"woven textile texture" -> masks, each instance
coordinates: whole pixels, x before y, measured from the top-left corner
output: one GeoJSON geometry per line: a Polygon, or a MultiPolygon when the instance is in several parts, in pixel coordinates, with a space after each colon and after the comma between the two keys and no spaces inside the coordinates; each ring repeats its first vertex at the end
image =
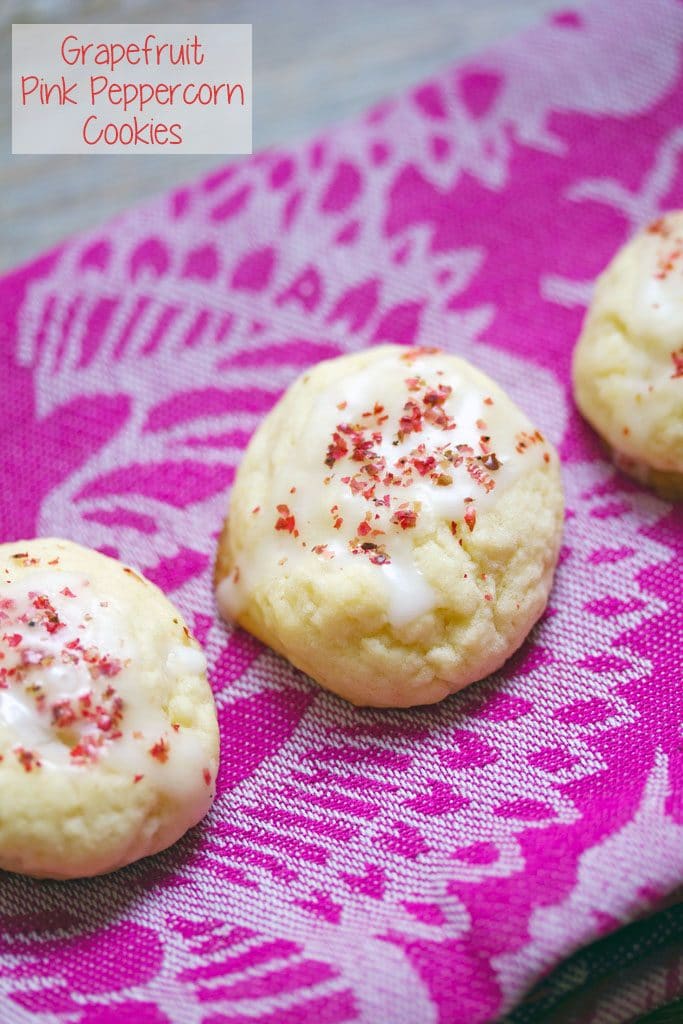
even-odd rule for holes
{"type": "Polygon", "coordinates": [[[0,521],[3,540],[46,534],[71,538],[137,565],[173,597],[208,651],[222,734],[219,798],[207,821],[167,853],[101,879],[57,885],[6,875],[0,879],[0,1017],[5,1024],[105,1024],[124,1019],[146,1024],[483,1024],[510,1012],[532,985],[572,952],[659,906],[683,879],[682,529],[680,512],[615,472],[573,406],[568,380],[571,352],[595,275],[637,226],[683,200],[683,5],[672,0],[608,0],[559,14],[533,30],[308,143],[237,162],[68,243],[0,282],[0,367],[6,395],[0,446],[0,521]],[[325,693],[253,639],[217,620],[211,588],[212,558],[236,464],[254,426],[303,367],[319,359],[384,341],[438,345],[469,358],[499,381],[561,449],[568,508],[562,556],[548,611],[505,670],[436,707],[405,712],[360,711],[325,693]]]}

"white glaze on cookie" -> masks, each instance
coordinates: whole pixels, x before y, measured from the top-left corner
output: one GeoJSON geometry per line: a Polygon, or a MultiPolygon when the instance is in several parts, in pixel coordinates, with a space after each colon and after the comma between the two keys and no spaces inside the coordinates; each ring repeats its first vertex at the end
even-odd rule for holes
{"type": "MultiPolygon", "coordinates": [[[[5,757],[17,759],[27,772],[64,771],[79,773],[95,764],[129,776],[133,784],[147,777],[156,787],[174,793],[196,790],[207,760],[195,735],[170,720],[161,706],[155,706],[137,684],[140,654],[135,637],[131,636],[117,599],[98,592],[96,583],[83,573],[60,570],[58,556],[52,565],[41,565],[39,560],[18,549],[8,561],[24,570],[18,574],[5,567],[0,584],[0,737],[5,757]]],[[[206,660],[198,647],[170,642],[164,670],[174,677],[205,672],[206,660]]],[[[120,571],[136,574],[122,566],[120,571]]]]}
{"type": "Polygon", "coordinates": [[[214,796],[219,744],[215,706],[205,670],[205,659],[178,612],[155,585],[121,562],[64,539],[40,538],[0,544],[0,869],[41,877],[68,879],[108,872],[168,847],[207,814],[214,796]]]}
{"type": "Polygon", "coordinates": [[[469,367],[460,373],[434,349],[386,350],[361,370],[332,383],[317,397],[310,421],[311,436],[304,436],[291,463],[272,466],[272,505],[255,508],[251,514],[268,519],[268,536],[253,558],[239,564],[218,586],[217,597],[221,612],[228,618],[237,618],[250,592],[268,579],[277,563],[285,573],[295,560],[317,558],[331,571],[343,572],[359,560],[372,567],[386,586],[387,618],[391,626],[402,626],[435,607],[436,594],[417,567],[414,546],[444,523],[459,539],[476,529],[477,512],[492,507],[502,492],[539,463],[556,458],[542,436],[490,381],[469,367]]]}
{"type": "Polygon", "coordinates": [[[584,416],[605,439],[617,464],[632,475],[672,497],[683,495],[683,211],[672,211],[652,222],[620,249],[598,280],[573,357],[573,381],[576,401],[584,416]]]}
{"type": "Polygon", "coordinates": [[[675,371],[683,378],[683,213],[679,212],[663,216],[649,225],[639,238],[637,278],[632,294],[632,325],[635,333],[649,342],[651,354],[661,358],[661,374],[668,377],[675,371]]]}

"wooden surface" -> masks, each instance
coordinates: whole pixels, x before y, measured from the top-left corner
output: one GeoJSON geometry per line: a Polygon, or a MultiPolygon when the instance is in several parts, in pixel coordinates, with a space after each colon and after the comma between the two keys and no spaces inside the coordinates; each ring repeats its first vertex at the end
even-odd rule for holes
{"type": "MultiPolygon", "coordinates": [[[[191,3],[165,0],[0,0],[0,67],[10,67],[11,22],[160,22],[245,22],[253,24],[254,82],[254,148],[305,138],[319,128],[360,111],[380,99],[417,82],[435,71],[533,23],[561,5],[561,0],[346,0],[197,0],[191,3]]],[[[188,180],[231,158],[211,156],[98,155],[62,156],[11,156],[9,73],[0,79],[0,271],[26,261],[70,234],[96,224],[145,196],[188,180]]]]}

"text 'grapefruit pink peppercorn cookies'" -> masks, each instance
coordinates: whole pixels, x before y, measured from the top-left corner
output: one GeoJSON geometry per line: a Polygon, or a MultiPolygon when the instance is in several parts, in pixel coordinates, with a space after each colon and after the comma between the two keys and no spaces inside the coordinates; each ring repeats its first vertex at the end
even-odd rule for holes
{"type": "Polygon", "coordinates": [[[158,588],[119,562],[67,541],[42,539],[0,545],[0,868],[40,877],[70,878],[104,873],[168,847],[206,814],[213,799],[218,753],[218,732],[213,698],[207,681],[205,656],[175,610],[158,588]]]}
{"type": "Polygon", "coordinates": [[[545,607],[559,548],[563,511],[559,466],[554,450],[499,387],[467,362],[436,350],[385,346],[321,363],[298,379],[267,417],[249,445],[232,491],[230,512],[219,546],[216,569],[218,606],[225,617],[237,621],[329,689],[359,705],[404,706],[432,703],[495,670],[517,649],[545,607]]]}
{"type": "Polygon", "coordinates": [[[619,467],[669,497],[683,498],[683,210],[665,215],[648,226],[621,249],[599,279],[574,355],[573,370],[575,398],[582,413],[608,444],[619,467]]]}

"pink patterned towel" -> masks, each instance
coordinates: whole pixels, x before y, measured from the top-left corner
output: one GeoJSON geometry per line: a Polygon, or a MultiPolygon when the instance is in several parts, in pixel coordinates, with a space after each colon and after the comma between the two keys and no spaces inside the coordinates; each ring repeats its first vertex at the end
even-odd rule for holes
{"type": "Polygon", "coordinates": [[[0,520],[3,540],[39,534],[69,537],[137,564],[175,598],[209,652],[223,742],[219,797],[206,823],[167,853],[106,878],[60,885],[3,875],[0,885],[0,1017],[4,1024],[113,1022],[205,1024],[480,1024],[509,1011],[534,981],[573,950],[656,906],[683,878],[683,688],[681,684],[681,522],[673,508],[614,472],[571,402],[568,363],[593,279],[635,227],[663,209],[683,205],[683,6],[673,0],[607,0],[570,12],[302,146],[238,162],[71,242],[0,282],[0,354],[5,408],[0,444],[0,520]],[[520,653],[496,676],[433,708],[404,712],[362,711],[326,694],[250,637],[217,621],[212,595],[211,560],[235,466],[255,424],[302,367],[324,357],[383,341],[436,343],[473,360],[502,383],[561,448],[569,507],[562,559],[548,612],[520,653]]]}

